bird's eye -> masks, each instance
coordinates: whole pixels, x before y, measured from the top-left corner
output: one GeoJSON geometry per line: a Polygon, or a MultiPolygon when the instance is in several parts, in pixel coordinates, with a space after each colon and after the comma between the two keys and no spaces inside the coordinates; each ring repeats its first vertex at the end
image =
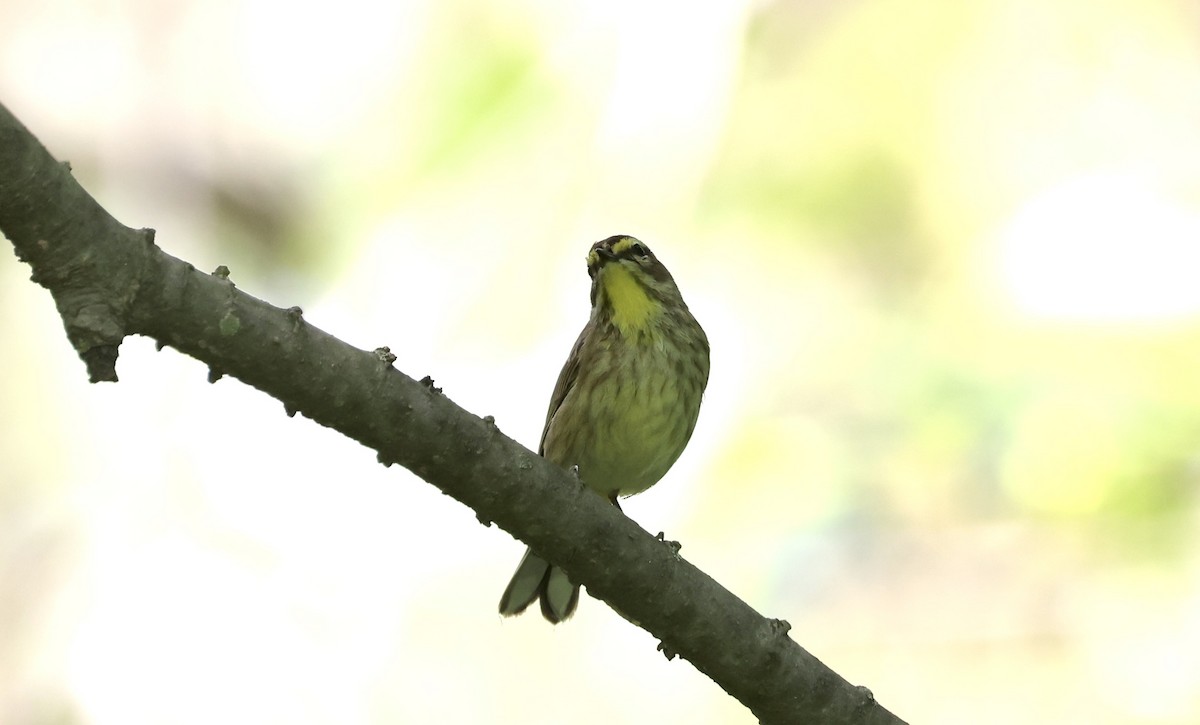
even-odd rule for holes
{"type": "Polygon", "coordinates": [[[646,257],[648,253],[645,247],[639,243],[634,243],[636,244],[631,245],[630,250],[632,253],[640,257],[646,257]]]}

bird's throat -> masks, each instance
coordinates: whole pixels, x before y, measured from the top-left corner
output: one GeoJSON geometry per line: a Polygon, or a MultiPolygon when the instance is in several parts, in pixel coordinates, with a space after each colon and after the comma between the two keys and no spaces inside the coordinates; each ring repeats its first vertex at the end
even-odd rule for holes
{"type": "Polygon", "coordinates": [[[618,264],[610,264],[604,271],[603,285],[605,294],[612,311],[613,322],[622,333],[627,335],[645,330],[661,310],[661,306],[633,276],[628,270],[618,264]]]}

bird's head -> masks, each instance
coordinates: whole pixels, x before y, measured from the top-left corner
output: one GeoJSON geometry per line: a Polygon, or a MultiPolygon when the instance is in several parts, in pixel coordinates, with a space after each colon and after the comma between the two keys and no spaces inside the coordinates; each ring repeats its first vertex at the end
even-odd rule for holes
{"type": "Polygon", "coordinates": [[[626,334],[644,329],[653,324],[668,306],[682,305],[679,291],[670,273],[645,244],[632,236],[616,235],[593,244],[587,257],[588,272],[592,279],[591,300],[594,312],[611,317],[614,324],[626,334]]]}

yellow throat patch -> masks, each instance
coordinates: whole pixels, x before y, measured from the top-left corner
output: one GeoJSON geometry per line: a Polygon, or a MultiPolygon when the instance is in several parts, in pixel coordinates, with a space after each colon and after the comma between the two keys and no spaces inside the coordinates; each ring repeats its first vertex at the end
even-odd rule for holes
{"type": "Polygon", "coordinates": [[[609,263],[603,271],[603,286],[604,292],[612,308],[613,322],[623,334],[627,334],[646,329],[649,323],[660,312],[660,305],[652,299],[641,284],[635,280],[631,272],[618,263],[609,263]]]}

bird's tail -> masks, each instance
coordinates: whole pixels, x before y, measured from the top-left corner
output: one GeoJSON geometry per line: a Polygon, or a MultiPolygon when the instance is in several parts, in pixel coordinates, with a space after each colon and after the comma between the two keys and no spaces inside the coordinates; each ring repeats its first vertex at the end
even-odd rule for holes
{"type": "Polygon", "coordinates": [[[536,599],[540,599],[540,605],[543,616],[552,623],[556,624],[570,617],[575,610],[578,603],[580,588],[572,583],[562,569],[551,564],[528,549],[502,596],[499,606],[499,613],[507,617],[520,614],[536,599]]]}

